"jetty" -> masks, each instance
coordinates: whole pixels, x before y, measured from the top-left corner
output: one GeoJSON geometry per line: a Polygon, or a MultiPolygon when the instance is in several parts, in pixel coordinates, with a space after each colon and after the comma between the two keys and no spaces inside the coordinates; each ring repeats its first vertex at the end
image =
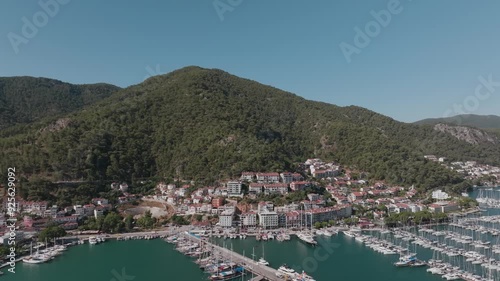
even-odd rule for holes
{"type": "Polygon", "coordinates": [[[255,281],[261,280],[276,281],[283,280],[277,276],[278,271],[276,269],[256,263],[255,261],[249,258],[237,253],[214,244],[208,241],[203,240],[199,237],[194,235],[187,232],[180,233],[180,235],[186,239],[198,243],[202,243],[210,247],[213,254],[219,256],[231,257],[232,261],[241,265],[244,266],[245,270],[252,273],[258,277],[251,279],[255,281]]]}

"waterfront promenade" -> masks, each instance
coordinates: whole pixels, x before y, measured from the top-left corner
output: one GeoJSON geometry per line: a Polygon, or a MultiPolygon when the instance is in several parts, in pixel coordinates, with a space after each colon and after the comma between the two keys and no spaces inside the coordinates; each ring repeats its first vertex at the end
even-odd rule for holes
{"type": "Polygon", "coordinates": [[[203,243],[210,246],[213,254],[217,256],[228,257],[234,262],[240,264],[245,267],[245,270],[251,272],[257,276],[255,280],[262,280],[262,278],[269,281],[275,281],[282,280],[275,274],[279,272],[276,269],[266,266],[258,264],[253,260],[249,258],[232,251],[219,246],[204,240],[203,241],[198,237],[188,233],[182,231],[181,235],[187,239],[199,243],[203,243]]]}

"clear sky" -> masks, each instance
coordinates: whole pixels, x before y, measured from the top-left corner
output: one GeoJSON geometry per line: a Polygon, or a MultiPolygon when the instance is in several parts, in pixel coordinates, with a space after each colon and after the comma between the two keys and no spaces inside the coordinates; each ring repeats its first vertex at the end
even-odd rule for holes
{"type": "Polygon", "coordinates": [[[1,0],[0,8],[0,76],[14,76],[23,75],[49,77],[72,83],[108,82],[123,87],[139,83],[148,75],[164,73],[189,65],[222,69],[230,73],[289,91],[309,99],[341,105],[359,105],[407,123],[424,118],[463,113],[500,115],[500,0],[477,1],[471,0],[401,0],[398,5],[397,0],[302,0],[167,0],[163,1],[91,0],[40,0],[51,4],[46,10],[36,1],[1,0]],[[380,12],[379,23],[371,22],[376,18],[371,11],[380,12]],[[480,83],[479,76],[493,81],[480,83]],[[357,26],[363,34],[355,32],[357,26]]]}

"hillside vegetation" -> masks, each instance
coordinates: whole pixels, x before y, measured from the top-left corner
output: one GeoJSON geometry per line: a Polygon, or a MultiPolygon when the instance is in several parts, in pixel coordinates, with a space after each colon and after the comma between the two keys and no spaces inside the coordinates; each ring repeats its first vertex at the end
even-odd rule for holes
{"type": "Polygon", "coordinates": [[[448,134],[435,131],[432,127],[403,123],[359,107],[341,107],[324,103],[309,101],[292,94],[217,70],[188,67],[168,74],[151,78],[140,84],[122,90],[92,105],[64,116],[65,126],[59,127],[50,122],[38,122],[20,130],[2,132],[0,140],[0,169],[15,166],[26,178],[35,175],[55,180],[133,180],[152,177],[177,177],[210,183],[222,179],[239,175],[241,171],[274,171],[293,170],[296,163],[312,157],[319,157],[368,171],[371,178],[406,185],[414,185],[425,190],[445,186],[462,189],[467,185],[454,173],[435,163],[423,159],[424,154],[446,155],[451,159],[468,159],[497,164],[500,160],[499,146],[485,144],[473,145],[459,140],[448,134]],[[56,130],[47,130],[48,126],[56,130]]]}
{"type": "Polygon", "coordinates": [[[500,130],[500,116],[492,115],[482,115],[467,114],[463,115],[459,115],[451,117],[445,118],[435,118],[425,119],[414,123],[419,124],[429,124],[434,125],[440,123],[450,124],[453,125],[474,127],[484,129],[495,129],[500,130]]]}
{"type": "Polygon", "coordinates": [[[46,118],[69,113],[107,97],[120,88],[108,84],[74,85],[51,79],[44,78],[24,77],[12,77],[10,78],[0,78],[0,130],[18,124],[26,124],[46,118]]]}

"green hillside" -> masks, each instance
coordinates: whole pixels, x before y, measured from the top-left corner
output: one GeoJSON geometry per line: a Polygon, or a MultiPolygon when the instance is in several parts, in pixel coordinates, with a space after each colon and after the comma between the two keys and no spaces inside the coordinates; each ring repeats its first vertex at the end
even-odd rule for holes
{"type": "Polygon", "coordinates": [[[127,88],[82,110],[66,115],[69,126],[59,130],[43,130],[50,123],[44,122],[34,123],[24,131],[0,132],[0,170],[15,165],[24,176],[40,175],[55,180],[85,179],[90,180],[131,180],[156,176],[199,180],[207,183],[237,175],[242,171],[278,171],[294,169],[295,163],[313,157],[320,157],[368,171],[372,178],[407,185],[414,184],[424,190],[453,184],[459,190],[466,185],[458,176],[435,163],[424,160],[422,156],[429,153],[445,155],[452,159],[468,158],[499,165],[500,151],[498,146],[483,144],[475,146],[460,141],[446,134],[436,132],[430,127],[403,123],[359,107],[341,107],[324,103],[309,101],[292,94],[217,70],[188,67],[166,75],[154,77],[138,85],[127,88]]]}
{"type": "Polygon", "coordinates": [[[0,78],[0,130],[16,124],[24,124],[39,120],[44,118],[56,116],[74,111],[109,96],[120,88],[106,84],[80,85],[74,85],[51,79],[44,78],[24,77],[12,77],[10,78],[0,78]]]}
{"type": "Polygon", "coordinates": [[[443,118],[434,118],[426,119],[419,121],[415,122],[415,124],[430,124],[432,125],[440,123],[473,127],[484,129],[493,129],[500,130],[500,116],[492,115],[479,115],[467,114],[465,115],[458,115],[453,117],[443,118]]]}

